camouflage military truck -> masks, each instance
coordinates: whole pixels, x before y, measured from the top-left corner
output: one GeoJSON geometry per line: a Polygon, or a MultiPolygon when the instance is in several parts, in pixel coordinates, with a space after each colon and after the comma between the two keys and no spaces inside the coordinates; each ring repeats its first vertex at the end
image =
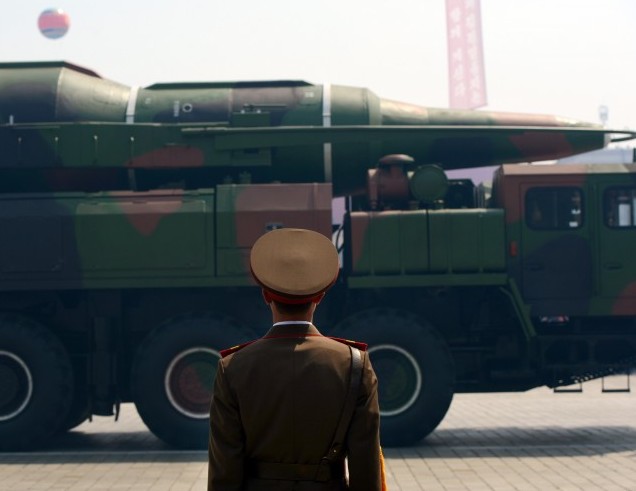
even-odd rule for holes
{"type": "MultiPolygon", "coordinates": [[[[521,391],[540,386],[559,387],[630,368],[636,360],[636,178],[631,166],[548,166],[502,165],[495,174],[491,197],[467,179],[448,179],[444,169],[551,159],[603,147],[612,135],[600,127],[549,116],[459,111],[426,108],[380,99],[368,90],[291,81],[163,84],[131,89],[69,63],[0,63],[0,449],[27,449],[92,417],[117,415],[121,402],[134,402],[146,425],[160,438],[179,447],[205,447],[211,386],[220,349],[260,336],[268,329],[269,314],[249,274],[247,259],[251,245],[263,232],[280,227],[308,227],[334,237],[343,258],[338,282],[319,309],[315,322],[324,333],[366,341],[379,378],[384,445],[408,445],[424,437],[441,422],[456,392],[521,391]],[[332,226],[333,197],[343,197],[346,205],[341,227],[332,226]]],[[[632,138],[635,134],[623,132],[614,139],[632,138]]]]}

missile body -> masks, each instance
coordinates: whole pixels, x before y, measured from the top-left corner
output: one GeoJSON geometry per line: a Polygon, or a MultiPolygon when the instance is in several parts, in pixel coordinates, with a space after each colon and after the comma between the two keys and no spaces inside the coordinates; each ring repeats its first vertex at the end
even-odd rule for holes
{"type": "MultiPolygon", "coordinates": [[[[417,164],[436,163],[447,169],[552,159],[603,147],[607,142],[606,133],[596,125],[547,115],[469,111],[429,108],[379,98],[368,89],[333,85],[314,85],[300,81],[204,83],[162,83],[143,88],[133,88],[102,78],[92,71],[64,62],[0,63],[0,125],[91,122],[102,123],[179,125],[223,129],[244,130],[242,144],[245,152],[250,149],[250,138],[259,138],[266,143],[254,143],[253,154],[264,144],[268,149],[269,179],[287,182],[333,182],[335,195],[360,193],[365,184],[367,169],[373,168],[382,156],[395,153],[411,155],[417,164]],[[267,135],[275,136],[272,129],[334,128],[347,127],[360,133],[359,137],[338,139],[338,133],[326,130],[319,144],[289,136],[282,145],[267,143],[267,135]]],[[[206,156],[201,166],[219,165],[206,156]]],[[[132,161],[112,163],[130,166],[132,161]]]]}

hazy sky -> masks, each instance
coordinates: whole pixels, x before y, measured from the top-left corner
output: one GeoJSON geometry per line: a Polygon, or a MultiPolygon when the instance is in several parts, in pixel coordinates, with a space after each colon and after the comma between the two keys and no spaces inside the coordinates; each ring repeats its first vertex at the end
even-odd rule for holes
{"type": "MultiPolygon", "coordinates": [[[[129,85],[148,85],[154,82],[287,79],[303,79],[316,83],[326,82],[368,87],[380,96],[430,106],[448,106],[445,17],[445,0],[322,0],[309,2],[301,0],[112,0],[105,2],[82,0],[13,1],[0,18],[0,61],[65,60],[91,68],[104,77],[129,85]],[[47,40],[36,30],[38,13],[49,7],[63,8],[71,17],[71,29],[62,40],[47,40]]],[[[600,104],[608,105],[610,127],[636,129],[636,0],[481,0],[488,99],[489,103],[485,109],[556,114],[596,122],[600,104]]]]}

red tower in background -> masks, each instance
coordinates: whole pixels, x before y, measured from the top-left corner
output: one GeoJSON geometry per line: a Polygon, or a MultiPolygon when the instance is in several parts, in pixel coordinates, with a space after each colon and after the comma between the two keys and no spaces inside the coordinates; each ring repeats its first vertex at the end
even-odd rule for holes
{"type": "Polygon", "coordinates": [[[446,0],[447,33],[449,79],[449,107],[454,108],[473,109],[487,105],[481,21],[480,0],[446,0]]]}

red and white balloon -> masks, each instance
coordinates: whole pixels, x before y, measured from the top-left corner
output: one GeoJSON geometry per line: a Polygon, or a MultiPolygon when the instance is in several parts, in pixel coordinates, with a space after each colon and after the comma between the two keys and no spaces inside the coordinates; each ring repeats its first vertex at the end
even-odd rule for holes
{"type": "Polygon", "coordinates": [[[43,36],[49,39],[58,39],[64,36],[67,32],[70,26],[70,18],[63,10],[55,8],[51,8],[43,11],[38,18],[38,27],[43,36]]]}

